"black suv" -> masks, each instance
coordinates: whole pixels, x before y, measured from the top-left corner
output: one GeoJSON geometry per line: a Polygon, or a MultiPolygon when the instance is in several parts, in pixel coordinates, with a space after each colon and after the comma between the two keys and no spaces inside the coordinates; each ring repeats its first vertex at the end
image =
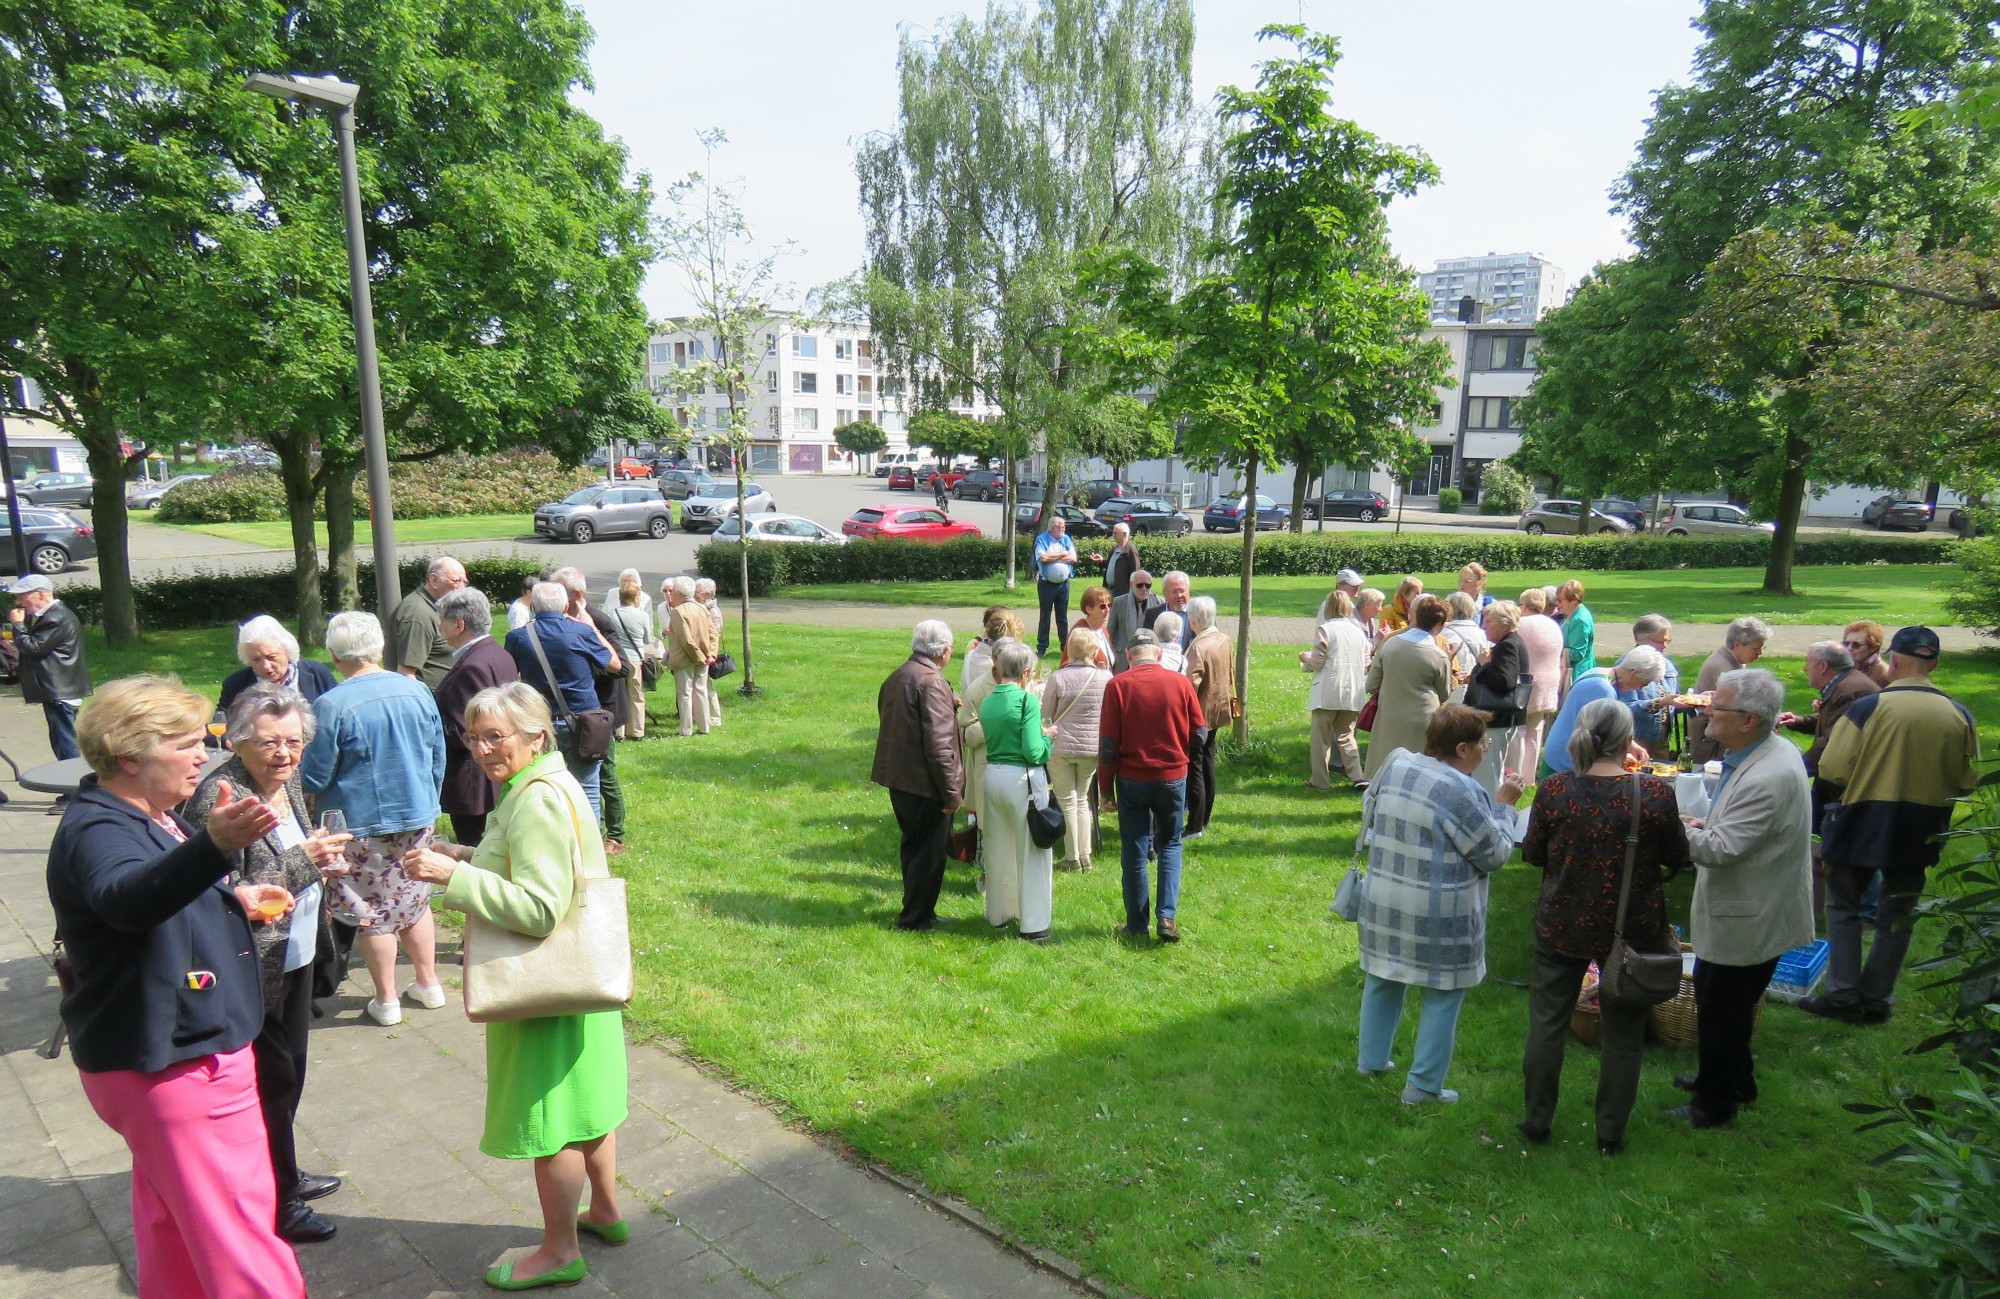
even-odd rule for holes
{"type": "Polygon", "coordinates": [[[975,469],[957,482],[952,489],[953,496],[958,500],[975,499],[983,501],[995,501],[1003,499],[1005,494],[1005,476],[1003,470],[975,469]]]}

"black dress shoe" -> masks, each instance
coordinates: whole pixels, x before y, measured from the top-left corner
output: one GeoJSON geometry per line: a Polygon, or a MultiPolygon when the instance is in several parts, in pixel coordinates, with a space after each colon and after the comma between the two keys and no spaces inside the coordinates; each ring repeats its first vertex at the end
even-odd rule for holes
{"type": "Polygon", "coordinates": [[[340,1189],[343,1183],[340,1176],[302,1173],[293,1198],[302,1202],[312,1201],[332,1194],[340,1189]]]}
{"type": "Polygon", "coordinates": [[[1796,1003],[1799,1010],[1814,1016],[1851,1024],[1865,1023],[1865,1010],[1857,1003],[1834,1000],[1826,996],[1811,996],[1803,999],[1796,1003]]]}
{"type": "Polygon", "coordinates": [[[318,1213],[299,1200],[291,1200],[280,1206],[277,1222],[277,1234],[286,1241],[296,1244],[321,1242],[332,1238],[339,1230],[334,1222],[318,1213]]]}
{"type": "Polygon", "coordinates": [[[1697,1108],[1692,1102],[1667,1110],[1667,1116],[1673,1121],[1686,1123],[1696,1129],[1704,1129],[1722,1126],[1730,1122],[1729,1118],[1716,1118],[1697,1108]]]}
{"type": "Polygon", "coordinates": [[[1614,1157],[1624,1152],[1627,1144],[1625,1139],[1621,1138],[1615,1141],[1608,1141],[1600,1137],[1597,1142],[1597,1148],[1600,1155],[1614,1157]]]}
{"type": "Polygon", "coordinates": [[[1551,1132],[1547,1129],[1532,1128],[1525,1119],[1515,1125],[1517,1130],[1523,1138],[1533,1145],[1542,1146],[1549,1144],[1551,1137],[1551,1132]]]}

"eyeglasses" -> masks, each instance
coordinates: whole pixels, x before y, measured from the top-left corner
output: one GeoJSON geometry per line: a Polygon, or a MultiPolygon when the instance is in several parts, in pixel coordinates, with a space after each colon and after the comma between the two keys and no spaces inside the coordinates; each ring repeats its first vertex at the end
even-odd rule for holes
{"type": "Polygon", "coordinates": [[[1862,640],[1847,640],[1842,642],[1845,648],[1856,650],[1865,650],[1872,647],[1870,642],[1862,640]]]}
{"type": "Polygon", "coordinates": [[[1148,590],[1152,589],[1152,583],[1144,583],[1134,582],[1132,585],[1134,589],[1143,590],[1148,590]]]}
{"type": "Polygon", "coordinates": [[[258,752],[268,757],[287,752],[295,754],[302,753],[305,746],[304,740],[299,738],[290,739],[271,739],[255,741],[252,745],[258,752]]]}
{"type": "Polygon", "coordinates": [[[519,736],[520,732],[507,732],[503,733],[490,733],[467,736],[468,747],[489,750],[494,750],[504,745],[508,740],[519,736]]]}
{"type": "Polygon", "coordinates": [[[1748,716],[1757,716],[1753,711],[1736,708],[1711,705],[1708,711],[1712,713],[1729,713],[1748,716]]]}

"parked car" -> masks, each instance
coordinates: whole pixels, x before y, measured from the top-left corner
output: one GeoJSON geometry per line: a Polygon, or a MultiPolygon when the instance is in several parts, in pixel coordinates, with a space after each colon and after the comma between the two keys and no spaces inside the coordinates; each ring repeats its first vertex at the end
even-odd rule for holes
{"type": "Polygon", "coordinates": [[[93,481],[90,475],[78,473],[41,473],[30,477],[22,483],[19,495],[23,502],[44,506],[90,508],[93,495],[93,481]]]}
{"type": "Polygon", "coordinates": [[[1016,529],[1024,534],[1046,530],[1050,520],[1059,515],[1066,522],[1068,534],[1073,537],[1095,537],[1107,535],[1108,529],[1095,521],[1088,512],[1073,504],[1059,503],[1049,506],[1048,516],[1042,516],[1043,505],[1038,502],[1029,504],[1016,504],[1016,529]]]}
{"type": "Polygon", "coordinates": [[[681,469],[668,471],[658,477],[658,490],[665,499],[683,500],[696,495],[711,495],[721,490],[721,482],[700,469],[681,469]]]}
{"type": "MultiPolygon", "coordinates": [[[[1250,508],[1249,497],[1218,497],[1208,505],[1203,514],[1204,531],[1240,531],[1243,520],[1250,508]]],[[[1290,519],[1289,506],[1280,506],[1268,496],[1258,494],[1255,499],[1256,525],[1257,530],[1274,530],[1284,527],[1290,519]]]]}
{"type": "Polygon", "coordinates": [[[1319,498],[1307,500],[1304,505],[1304,516],[1315,521],[1321,518],[1351,518],[1368,524],[1387,517],[1391,505],[1384,494],[1369,489],[1331,490],[1319,498]]]}
{"type": "Polygon", "coordinates": [[[899,465],[888,472],[887,479],[888,490],[902,490],[915,491],[917,487],[916,472],[911,466],[899,465]]]}
{"type": "Polygon", "coordinates": [[[1872,524],[1882,530],[1903,529],[1922,531],[1929,527],[1935,508],[1922,500],[1903,500],[1887,494],[1877,498],[1864,508],[1861,518],[1864,523],[1872,524]]]}
{"type": "Polygon", "coordinates": [[[704,472],[702,465],[690,455],[683,453],[656,455],[649,459],[655,479],[669,472],[683,470],[693,471],[697,473],[704,472]]]}
{"type": "MultiPolygon", "coordinates": [[[[1582,506],[1579,500],[1546,500],[1524,512],[1517,525],[1528,533],[1538,535],[1545,533],[1579,534],[1579,518],[1582,506]]],[[[1628,534],[1634,531],[1633,525],[1615,515],[1604,512],[1592,504],[1590,532],[1597,534],[1628,534]]]]}
{"type": "Polygon", "coordinates": [[[1636,531],[1644,531],[1652,514],[1648,506],[1616,495],[1593,500],[1593,510],[1599,510],[1624,520],[1636,531]]]}
{"type": "MultiPolygon", "coordinates": [[[[94,558],[98,551],[93,528],[66,511],[22,508],[19,513],[30,572],[48,576],[58,575],[74,562],[94,558]]],[[[0,529],[0,571],[15,572],[14,550],[10,539],[0,529]]]]}
{"type": "Polygon", "coordinates": [[[1006,487],[1004,470],[977,469],[969,472],[951,488],[952,494],[958,500],[973,499],[984,501],[996,501],[1004,498],[1006,487]]]}
{"type": "MultiPolygon", "coordinates": [[[[681,503],[680,526],[688,532],[713,531],[725,519],[735,515],[738,508],[738,495],[733,484],[724,483],[717,491],[689,497],[681,503]]],[[[775,499],[757,483],[746,481],[743,486],[742,501],[743,511],[749,514],[776,513],[775,499]]]]}
{"type": "Polygon", "coordinates": [[[953,467],[948,467],[935,470],[928,479],[923,480],[923,485],[935,492],[941,482],[945,491],[949,492],[968,475],[970,471],[953,467]]]}
{"type": "Polygon", "coordinates": [[[1753,521],[1741,507],[1725,503],[1674,505],[1660,519],[1660,529],[1666,536],[1683,536],[1701,534],[1741,535],[1759,532],[1770,533],[1776,531],[1773,523],[1753,521]]]}
{"type": "Polygon", "coordinates": [[[977,525],[954,520],[933,506],[883,503],[862,507],[842,523],[841,532],[851,538],[900,538],[927,541],[947,541],[958,537],[981,535],[977,525]]]}
{"type": "Polygon", "coordinates": [[[1099,507],[1095,515],[1096,521],[1107,533],[1117,522],[1124,521],[1133,534],[1162,534],[1184,536],[1192,532],[1194,522],[1170,500],[1158,497],[1137,496],[1113,498],[1099,507]]]}
{"type": "Polygon", "coordinates": [[[156,509],[167,494],[182,484],[206,480],[212,476],[205,473],[188,473],[174,476],[161,482],[148,484],[127,494],[128,507],[140,509],[156,509]]]}
{"type": "Polygon", "coordinates": [[[560,502],[544,504],[535,511],[533,524],[536,535],[558,539],[566,537],[581,544],[613,534],[644,534],[659,540],[668,536],[672,528],[670,508],[655,485],[594,484],[573,493],[560,502]]]}
{"type": "Polygon", "coordinates": [[[1106,478],[1089,480],[1077,486],[1072,496],[1074,501],[1088,509],[1095,510],[1110,499],[1132,495],[1133,489],[1119,480],[1106,478]]]}
{"type": "Polygon", "coordinates": [[[656,471],[650,459],[627,457],[617,461],[614,471],[615,476],[620,480],[651,479],[655,477],[656,471]]]}
{"type": "MultiPolygon", "coordinates": [[[[848,538],[802,516],[787,514],[768,513],[750,516],[748,531],[750,541],[757,542],[846,544],[848,538]]],[[[722,520],[713,535],[717,540],[734,541],[739,537],[739,521],[733,514],[722,520]]]]}

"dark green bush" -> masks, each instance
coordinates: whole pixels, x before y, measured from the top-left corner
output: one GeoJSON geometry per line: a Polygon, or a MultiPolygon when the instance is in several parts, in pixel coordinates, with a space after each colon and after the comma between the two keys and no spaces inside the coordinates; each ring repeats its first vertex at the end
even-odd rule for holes
{"type": "Polygon", "coordinates": [[[1460,488],[1447,487],[1441,489],[1438,495],[1438,511],[1447,514],[1456,514],[1460,512],[1463,499],[1463,494],[1460,488]]]}
{"type": "MultiPolygon", "coordinates": [[[[391,476],[396,515],[399,520],[532,511],[538,504],[563,498],[579,487],[602,479],[598,470],[567,467],[546,451],[518,448],[485,456],[449,455],[424,461],[392,463],[391,476]]],[[[161,503],[157,516],[163,522],[199,523],[277,521],[287,517],[282,480],[274,469],[240,468],[178,488],[161,503]]],[[[357,475],[357,511],[368,509],[364,476],[357,475]]],[[[324,518],[323,496],[315,515],[324,518]]]]}
{"type": "Polygon", "coordinates": [[[162,522],[275,522],[287,517],[282,481],[275,471],[250,467],[240,467],[224,471],[206,480],[181,484],[161,500],[155,516],[162,522]]]}
{"type": "MultiPolygon", "coordinates": [[[[295,607],[293,574],[287,569],[247,572],[221,572],[201,569],[136,582],[133,590],[141,629],[166,630],[212,626],[222,622],[239,622],[262,612],[292,626],[295,607]]],[[[533,555],[483,557],[465,560],[470,585],[486,593],[499,606],[517,598],[524,577],[538,573],[544,562],[533,555]]],[[[98,587],[63,587],[62,598],[85,623],[102,623],[102,594],[98,587]]],[[[423,584],[431,554],[403,558],[399,564],[401,585],[405,592],[423,584]]],[[[360,563],[358,583],[362,608],[374,611],[376,588],[372,563],[360,563]]],[[[322,599],[332,600],[331,575],[322,572],[322,599]]]]}
{"type": "MultiPolygon", "coordinates": [[[[1769,537],[1570,537],[1501,532],[1478,535],[1415,534],[1391,535],[1342,532],[1262,535],[1256,546],[1257,573],[1275,576],[1330,576],[1347,566],[1374,575],[1451,571],[1475,560],[1496,571],[1551,570],[1587,571],[1656,570],[1690,567],[1762,567],[1768,557],[1769,537]]],[[[985,580],[1004,572],[1006,550],[997,538],[963,538],[944,545],[894,540],[863,541],[844,546],[752,546],[751,594],[764,595],[776,586],[878,581],[985,580]]],[[[1799,565],[1942,563],[1955,560],[1963,543],[1944,535],[1892,541],[1869,534],[1801,538],[1795,556],[1799,565]]],[[[1178,568],[1195,577],[1229,577],[1241,572],[1240,538],[1169,538],[1146,536],[1135,539],[1142,563],[1155,574],[1178,568]]],[[[729,594],[736,593],[738,566],[734,543],[708,543],[697,551],[697,569],[729,594]]],[[[1024,570],[1030,542],[1019,541],[1024,570]]]]}

